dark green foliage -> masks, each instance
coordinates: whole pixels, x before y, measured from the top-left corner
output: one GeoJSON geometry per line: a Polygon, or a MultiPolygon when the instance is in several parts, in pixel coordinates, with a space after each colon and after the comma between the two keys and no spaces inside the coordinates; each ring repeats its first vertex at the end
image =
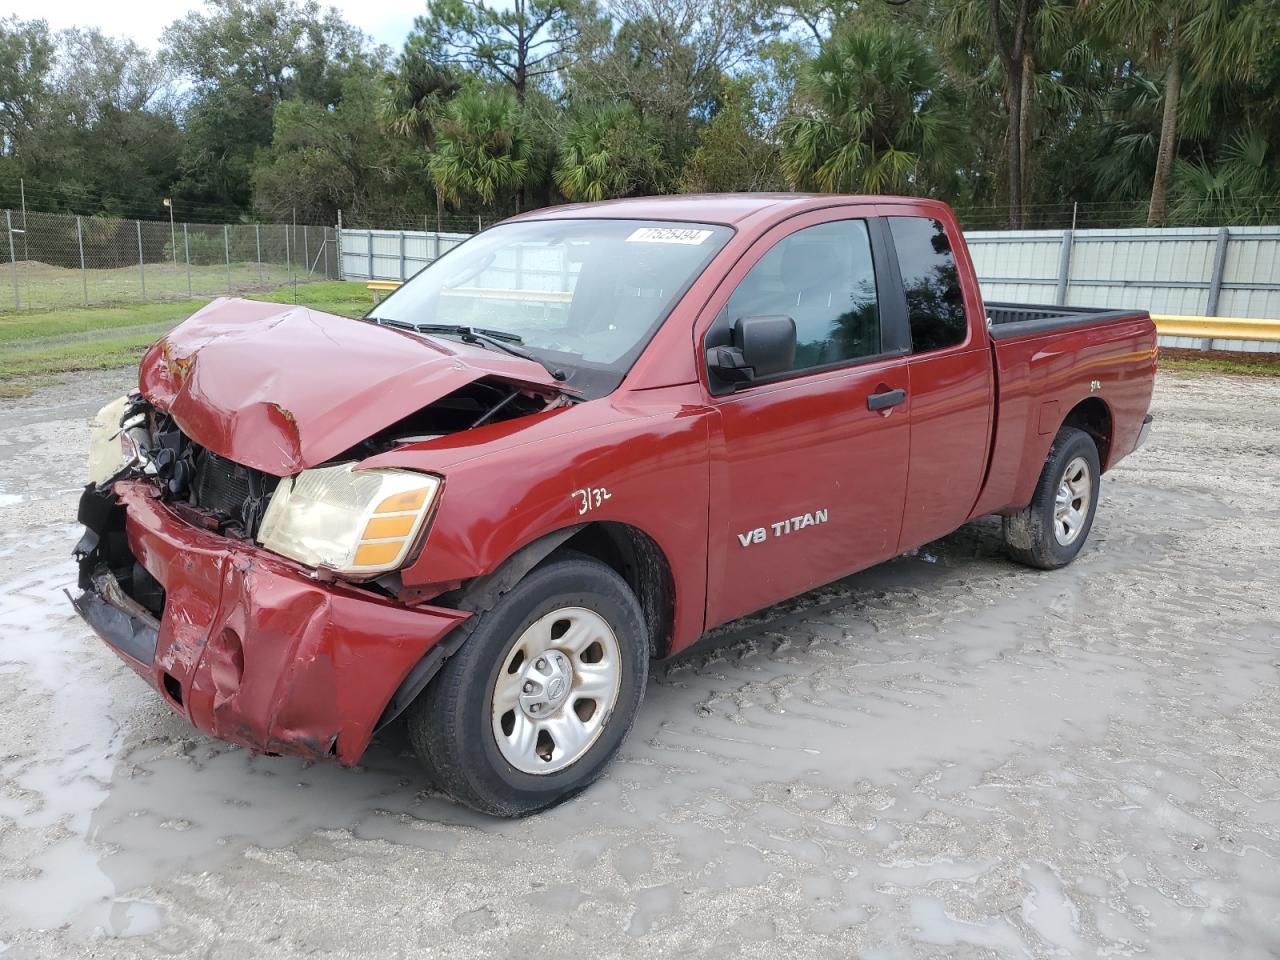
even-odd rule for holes
{"type": "Polygon", "coordinates": [[[828,0],[770,7],[751,0],[442,0],[430,3],[397,56],[314,0],[209,0],[171,24],[157,54],[93,30],[50,31],[45,22],[0,18],[0,206],[18,207],[22,179],[27,209],[164,220],[169,196],[178,221],[291,220],[376,226],[430,226],[454,216],[490,221],[520,208],[644,193],[784,189],[915,193],[949,199],[973,227],[1275,222],[1280,214],[1280,5],[1272,0],[915,0],[906,4],[828,0]]]}
{"type": "Polygon", "coordinates": [[[560,147],[560,160],[554,172],[555,183],[567,199],[574,201],[595,201],[637,193],[654,192],[662,176],[661,146],[650,124],[646,123],[631,105],[624,104],[572,119],[567,126],[560,147]]]}
{"type": "Polygon", "coordinates": [[[428,166],[439,197],[456,206],[469,197],[489,206],[500,203],[523,185],[528,175],[530,146],[518,104],[513,94],[503,90],[476,89],[459,95],[450,102],[440,118],[436,149],[430,155],[428,166]]]}
{"type": "Polygon", "coordinates": [[[894,193],[925,192],[947,184],[952,163],[958,152],[957,99],[924,41],[904,27],[878,24],[839,32],[823,45],[817,57],[803,70],[798,85],[800,110],[782,122],[782,168],[795,188],[848,193],[894,193]]]}

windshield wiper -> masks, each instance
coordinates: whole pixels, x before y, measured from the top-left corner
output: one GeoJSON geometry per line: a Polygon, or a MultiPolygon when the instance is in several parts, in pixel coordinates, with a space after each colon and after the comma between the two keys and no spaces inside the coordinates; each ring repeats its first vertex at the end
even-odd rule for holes
{"type": "Polygon", "coordinates": [[[401,328],[422,334],[441,333],[457,335],[463,342],[488,344],[510,354],[539,364],[557,381],[567,380],[566,372],[551,365],[531,352],[513,345],[524,343],[519,334],[458,324],[423,324],[385,318],[369,315],[365,319],[373,323],[401,328]]]}
{"type": "Polygon", "coordinates": [[[467,337],[501,341],[502,343],[523,344],[522,336],[510,332],[486,328],[480,328],[457,324],[433,324],[416,324],[415,328],[420,332],[429,333],[449,333],[461,335],[463,340],[469,342],[467,337]]]}
{"type": "Polygon", "coordinates": [[[371,315],[367,315],[359,318],[359,319],[366,322],[371,322],[377,325],[383,325],[401,329],[405,329],[417,332],[419,326],[409,322],[403,321],[371,315]]]}
{"type": "Polygon", "coordinates": [[[509,354],[539,363],[556,381],[563,381],[567,379],[565,371],[550,364],[528,351],[512,345],[512,343],[523,343],[522,339],[514,334],[505,334],[512,340],[502,339],[498,334],[463,326],[458,326],[450,330],[443,330],[438,332],[456,332],[463,341],[469,343],[482,343],[491,345],[509,354]]]}

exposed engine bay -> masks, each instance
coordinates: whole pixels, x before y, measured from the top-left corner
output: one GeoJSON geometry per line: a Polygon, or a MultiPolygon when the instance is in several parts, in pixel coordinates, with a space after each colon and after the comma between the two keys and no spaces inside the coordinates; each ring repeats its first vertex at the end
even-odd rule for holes
{"type": "MultiPolygon", "coordinates": [[[[111,597],[118,608],[131,610],[141,620],[160,616],[165,602],[164,589],[132,555],[125,537],[123,512],[110,491],[115,480],[148,478],[159,488],[162,500],[189,524],[236,540],[255,541],[272,496],[284,478],[235,462],[200,445],[185,434],[172,416],[136,393],[124,401],[118,425],[112,417],[111,434],[119,444],[119,458],[109,465],[110,478],[100,484],[90,484],[81,502],[79,519],[87,531],[75,550],[80,562],[80,587],[111,597]]],[[[458,432],[532,415],[576,402],[563,394],[552,396],[519,388],[496,377],[482,377],[469,383],[384,428],[334,458],[330,463],[357,462],[400,446],[423,443],[458,432]]],[[[399,579],[391,574],[375,586],[394,594],[399,579]]]]}
{"type": "MultiPolygon", "coordinates": [[[[254,539],[268,503],[281,478],[235,462],[198,445],[183,433],[172,416],[155,408],[142,397],[134,395],[126,408],[120,434],[126,461],[113,479],[139,475],[153,477],[162,487],[164,499],[189,522],[232,538],[254,539]]],[[[563,395],[553,399],[515,387],[496,378],[479,378],[375,433],[356,446],[334,458],[333,462],[358,461],[403,445],[421,443],[488,424],[516,419],[573,402],[563,395]]]]}
{"type": "Polygon", "coordinates": [[[550,399],[541,394],[533,393],[495,378],[481,378],[437,400],[423,408],[379,431],[339,459],[359,459],[408,444],[426,442],[437,438],[494,423],[508,421],[559,407],[574,402],[562,394],[550,399]]]}

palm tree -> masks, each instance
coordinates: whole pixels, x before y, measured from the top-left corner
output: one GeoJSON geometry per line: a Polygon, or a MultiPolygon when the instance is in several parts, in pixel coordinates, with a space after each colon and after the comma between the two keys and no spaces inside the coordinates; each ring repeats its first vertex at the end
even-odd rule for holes
{"type": "MultiPolygon", "coordinates": [[[[1089,80],[1090,68],[1100,64],[1087,31],[1082,30],[1076,0],[947,0],[943,5],[941,46],[950,52],[950,62],[981,102],[998,99],[1005,122],[1003,139],[1005,190],[1010,228],[1024,227],[1035,166],[1032,161],[1038,107],[1043,103],[1044,112],[1081,111],[1093,93],[1089,80]]],[[[990,136],[984,129],[978,136],[990,136]]]]}
{"type": "Polygon", "coordinates": [[[658,177],[661,166],[661,147],[648,127],[629,103],[591,113],[571,123],[565,131],[560,146],[561,155],[553,174],[556,184],[567,199],[577,201],[595,201],[628,195],[645,186],[652,187],[658,177]]]}
{"type": "Polygon", "coordinates": [[[1280,210],[1280,167],[1275,150],[1261,131],[1245,128],[1221,148],[1217,161],[1212,164],[1201,161],[1178,161],[1174,168],[1175,198],[1171,206],[1172,216],[1177,223],[1269,223],[1280,210]]]}
{"type": "Polygon", "coordinates": [[[932,182],[946,175],[950,158],[957,152],[952,93],[926,45],[915,34],[890,24],[875,24],[839,32],[824,44],[815,60],[805,67],[796,86],[800,110],[781,124],[783,171],[795,188],[874,193],[893,191],[921,192],[932,182]]]}
{"type": "Polygon", "coordinates": [[[397,135],[419,142],[429,150],[435,145],[435,126],[445,105],[460,89],[460,83],[446,66],[433,62],[419,46],[408,44],[402,54],[397,58],[393,69],[387,76],[388,95],[381,108],[384,122],[397,135]]]}
{"type": "Polygon", "coordinates": [[[437,125],[437,144],[428,161],[428,168],[435,182],[438,200],[458,205],[466,198],[474,198],[491,205],[499,195],[518,190],[528,176],[530,143],[523,129],[519,108],[514,95],[506,91],[488,91],[476,89],[459,94],[447,106],[437,125]]]}
{"type": "Polygon", "coordinates": [[[1089,0],[1093,13],[1105,30],[1130,49],[1141,52],[1141,60],[1150,75],[1163,77],[1163,102],[1158,145],[1147,217],[1147,225],[1159,225],[1167,220],[1169,187],[1173,171],[1183,109],[1182,96],[1187,81],[1204,86],[1251,77],[1269,37],[1264,25],[1265,7],[1247,0],[1089,0]]]}
{"type": "Polygon", "coordinates": [[[1141,196],[1149,194],[1158,146],[1158,133],[1162,103],[1162,90],[1159,84],[1139,74],[1131,74],[1124,78],[1107,99],[1106,118],[1098,127],[1098,137],[1094,155],[1088,162],[1088,172],[1100,199],[1116,203],[1131,203],[1136,207],[1141,196]]]}

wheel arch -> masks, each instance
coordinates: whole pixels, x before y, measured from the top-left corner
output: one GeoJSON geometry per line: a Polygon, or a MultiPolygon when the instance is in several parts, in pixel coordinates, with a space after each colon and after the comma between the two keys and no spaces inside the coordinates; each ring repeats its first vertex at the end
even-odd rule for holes
{"type": "Polygon", "coordinates": [[[1114,420],[1110,407],[1102,397],[1092,396],[1081,400],[1067,414],[1062,423],[1061,427],[1072,427],[1082,430],[1092,438],[1097,449],[1101,470],[1105,472],[1108,468],[1114,430],[1114,420]]]}
{"type": "Polygon", "coordinates": [[[648,626],[650,656],[663,657],[670,651],[674,629],[675,583],[668,557],[655,539],[635,525],[618,520],[599,520],[570,526],[541,536],[517,550],[489,574],[469,580],[458,590],[438,598],[441,604],[480,613],[492,607],[503,593],[508,591],[534,568],[567,551],[588,556],[611,568],[623,578],[639,600],[648,626]]]}
{"type": "Polygon", "coordinates": [[[397,717],[421,694],[451,655],[462,646],[475,628],[477,617],[493,607],[500,598],[537,566],[568,550],[594,558],[617,572],[637,596],[646,620],[650,658],[667,656],[673,639],[675,599],[674,579],[666,555],[653,538],[635,526],[617,521],[597,521],[573,525],[541,536],[512,553],[490,573],[476,577],[434,601],[442,606],[469,611],[474,614],[428,651],[407,674],[384,709],[375,729],[381,729],[397,717]]]}
{"type": "Polygon", "coordinates": [[[655,658],[665,657],[670,651],[674,634],[675,586],[670,564],[664,552],[655,540],[642,530],[630,524],[616,521],[597,521],[585,525],[557,549],[575,551],[589,556],[610,567],[625,580],[640,602],[649,634],[649,654],[655,658]]]}

